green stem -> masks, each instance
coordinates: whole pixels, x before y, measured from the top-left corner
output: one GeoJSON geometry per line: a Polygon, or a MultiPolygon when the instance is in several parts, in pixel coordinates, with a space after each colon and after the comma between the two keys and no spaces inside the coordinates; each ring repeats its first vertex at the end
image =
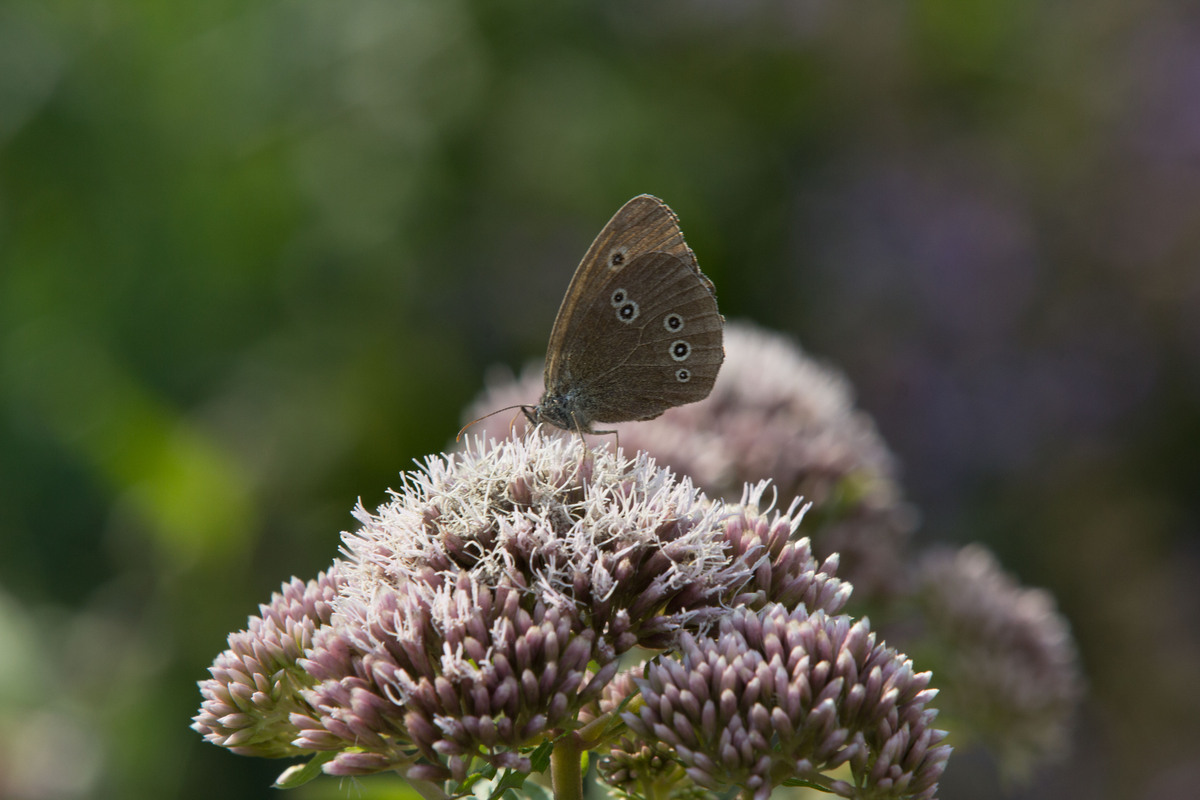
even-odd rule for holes
{"type": "Polygon", "coordinates": [[[574,733],[564,736],[555,743],[551,756],[551,779],[555,800],[582,800],[583,795],[581,762],[583,750],[579,739],[574,733]]]}

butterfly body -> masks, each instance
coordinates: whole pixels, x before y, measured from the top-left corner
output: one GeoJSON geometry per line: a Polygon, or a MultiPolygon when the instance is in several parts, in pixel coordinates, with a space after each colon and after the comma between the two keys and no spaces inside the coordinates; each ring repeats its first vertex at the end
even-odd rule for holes
{"type": "Polygon", "coordinates": [[[670,407],[698,401],[709,394],[723,359],[723,319],[718,311],[712,283],[701,272],[671,210],[659,199],[643,194],[625,204],[599,234],[576,271],[555,321],[546,358],[545,391],[537,406],[525,411],[531,421],[583,433],[597,433],[593,424],[653,419],[670,407]]]}

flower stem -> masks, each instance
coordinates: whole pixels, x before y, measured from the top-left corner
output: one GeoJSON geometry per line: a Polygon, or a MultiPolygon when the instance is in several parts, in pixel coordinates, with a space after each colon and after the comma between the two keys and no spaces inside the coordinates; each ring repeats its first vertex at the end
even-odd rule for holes
{"type": "Polygon", "coordinates": [[[578,736],[570,732],[555,743],[551,757],[551,778],[555,800],[583,800],[582,776],[582,747],[578,736]]]}

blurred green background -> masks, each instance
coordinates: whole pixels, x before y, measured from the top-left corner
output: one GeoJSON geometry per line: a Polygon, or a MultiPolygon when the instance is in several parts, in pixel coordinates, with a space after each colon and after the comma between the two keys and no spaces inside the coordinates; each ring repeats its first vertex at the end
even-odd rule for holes
{"type": "MultiPolygon", "coordinates": [[[[412,460],[444,448],[491,364],[517,366],[542,355],[556,308],[576,263],[602,224],[630,196],[649,191],[673,205],[726,313],[794,334],[811,352],[845,369],[904,467],[905,488],[923,515],[922,542],[985,541],[1025,583],[1051,588],[1078,636],[1090,688],[1070,755],[1021,786],[1003,786],[981,753],[956,753],[943,783],[942,798],[1192,798],[1200,776],[1200,12],[1188,0],[930,0],[879,4],[830,0],[505,3],[458,0],[216,0],[208,3],[0,1],[0,795],[4,798],[260,798],[284,764],[237,757],[205,743],[187,726],[200,701],[195,685],[232,631],[291,574],[309,578],[332,561],[356,499],[373,508],[412,460]]],[[[321,780],[291,794],[297,798],[381,796],[397,782],[321,780]]]]}

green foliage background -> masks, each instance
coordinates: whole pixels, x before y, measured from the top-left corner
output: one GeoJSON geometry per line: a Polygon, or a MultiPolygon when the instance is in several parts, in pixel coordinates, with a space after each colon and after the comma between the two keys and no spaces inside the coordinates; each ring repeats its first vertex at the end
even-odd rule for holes
{"type": "MultiPolygon", "coordinates": [[[[1026,583],[1050,587],[1075,626],[1091,688],[1072,754],[1022,786],[999,786],[989,760],[966,749],[952,759],[942,797],[1186,797],[1199,781],[1200,561],[1200,17],[1186,0],[836,2],[832,0],[497,3],[484,0],[217,0],[205,3],[8,0],[0,1],[0,796],[18,798],[260,798],[283,765],[240,758],[203,743],[187,726],[199,700],[195,684],[232,631],[292,573],[309,578],[332,560],[356,499],[373,508],[412,460],[445,447],[490,365],[539,358],[568,276],[599,227],[631,195],[650,191],[674,206],[727,314],[793,333],[814,353],[846,369],[898,456],[927,541],[987,541],[1026,583]]],[[[323,780],[295,792],[297,798],[389,795],[396,782],[323,780]]]]}

